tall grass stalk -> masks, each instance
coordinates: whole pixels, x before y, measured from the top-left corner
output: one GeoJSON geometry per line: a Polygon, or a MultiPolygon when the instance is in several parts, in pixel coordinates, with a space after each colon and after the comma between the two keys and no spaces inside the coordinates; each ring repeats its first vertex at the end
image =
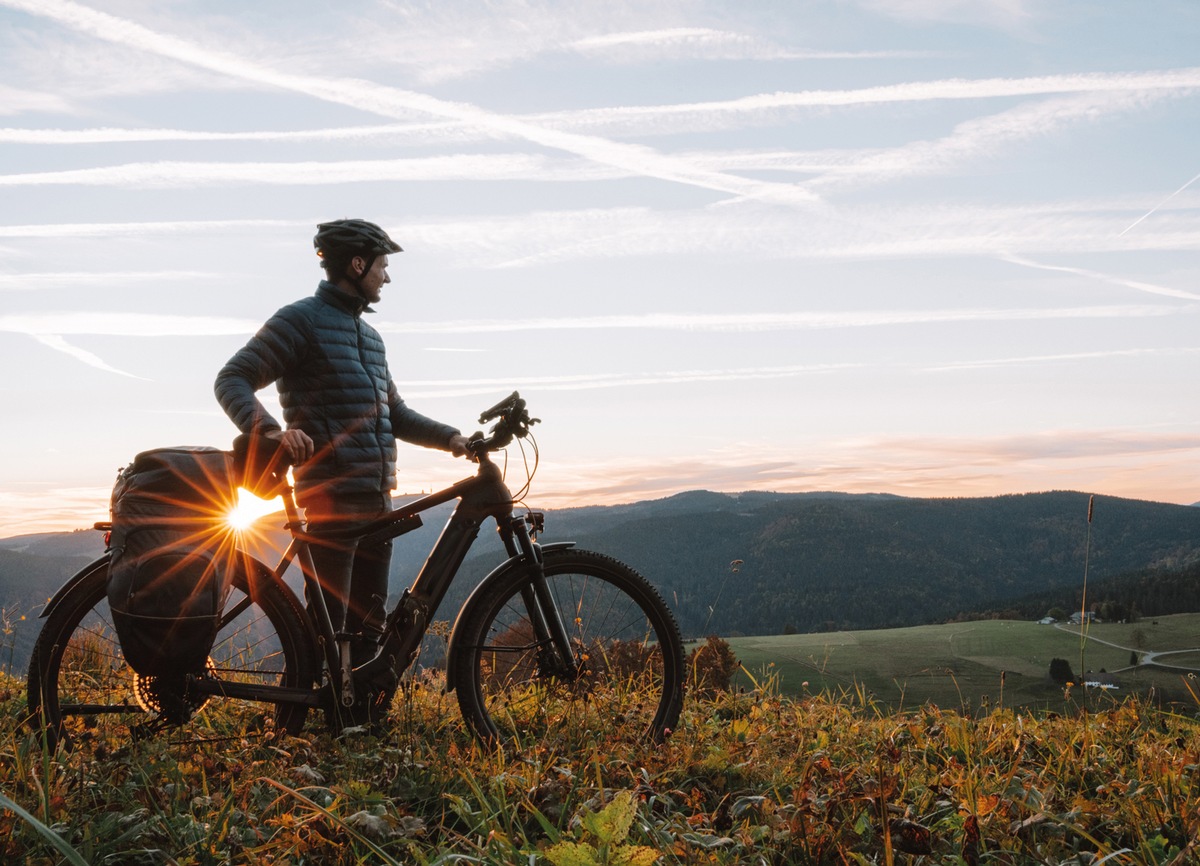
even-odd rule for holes
{"type": "Polygon", "coordinates": [[[40,836],[60,853],[67,861],[75,866],[88,866],[88,864],[76,850],[52,829],[44,824],[5,794],[0,791],[0,807],[14,813],[35,830],[40,836]]]}

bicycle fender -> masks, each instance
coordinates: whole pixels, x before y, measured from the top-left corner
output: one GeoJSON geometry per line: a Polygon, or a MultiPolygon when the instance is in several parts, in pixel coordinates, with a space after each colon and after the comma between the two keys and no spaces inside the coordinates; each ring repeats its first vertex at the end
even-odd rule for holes
{"type": "Polygon", "coordinates": [[[47,603],[38,618],[47,618],[77,584],[97,568],[106,565],[111,559],[111,552],[106,552],[102,556],[85,566],[77,572],[65,583],[59,588],[47,603]]]}
{"type": "MultiPolygon", "coordinates": [[[[460,634],[460,625],[464,619],[464,615],[472,606],[483,589],[505,572],[519,564],[521,560],[521,556],[514,556],[499,565],[486,575],[472,591],[458,612],[448,641],[446,657],[447,663],[445,692],[452,692],[456,686],[453,660],[455,656],[457,640],[460,634]]],[[[543,553],[572,548],[577,544],[573,541],[555,542],[539,546],[543,553]]]]}

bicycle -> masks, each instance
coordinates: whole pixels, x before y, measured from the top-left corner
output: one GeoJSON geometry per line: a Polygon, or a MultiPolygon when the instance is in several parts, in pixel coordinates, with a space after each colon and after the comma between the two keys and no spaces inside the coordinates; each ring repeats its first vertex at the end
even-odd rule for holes
{"type": "Polygon", "coordinates": [[[310,710],[322,710],[333,731],[356,723],[380,724],[484,521],[493,518],[507,557],[480,581],[457,613],[446,650],[446,691],[455,691],[462,716],[476,737],[491,743],[547,736],[556,725],[595,713],[630,724],[635,735],[661,740],[676,723],[683,703],[685,670],[680,630],[657,590],[632,568],[607,555],[576,549],[573,542],[540,543],[545,517],[534,511],[518,514],[502,469],[489,456],[527,438],[537,454],[525,401],[516,392],[479,416],[480,425],[496,422],[488,433],[472,436],[469,453],[478,466],[474,475],[353,528],[318,536],[307,533],[284,467],[267,467],[283,499],[290,541],[272,568],[242,548],[232,562],[233,584],[206,667],[164,683],[134,673],[123,660],[108,608],[106,589],[109,552],[84,568],[55,593],[40,616],[46,620],[34,647],[28,675],[29,718],[51,744],[106,746],[190,724],[210,701],[231,700],[272,705],[275,730],[294,735],[302,730],[310,710]],[[313,568],[310,545],[324,540],[352,537],[386,540],[421,526],[421,512],[458,500],[419,574],[388,613],[376,656],[355,668],[350,662],[350,635],[335,634],[313,568]],[[300,565],[307,607],[283,578],[292,563],[300,565]]]}

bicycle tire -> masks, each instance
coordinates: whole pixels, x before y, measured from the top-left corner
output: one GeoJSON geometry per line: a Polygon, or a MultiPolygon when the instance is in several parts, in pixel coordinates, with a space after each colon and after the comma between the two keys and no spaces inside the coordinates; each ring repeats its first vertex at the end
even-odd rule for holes
{"type": "Polygon", "coordinates": [[[566,626],[581,667],[576,676],[564,678],[542,671],[537,655],[546,642],[536,641],[521,590],[530,586],[530,573],[520,565],[497,574],[480,587],[464,610],[451,664],[461,713],[475,735],[487,742],[550,738],[581,723],[592,731],[612,726],[613,735],[662,740],[675,725],[682,707],[685,671],[682,642],[676,622],[656,589],[632,568],[606,555],[570,549],[545,552],[544,569],[547,586],[566,626]]]}
{"type": "MultiPolygon", "coordinates": [[[[104,561],[93,564],[49,615],[34,645],[27,679],[29,722],[45,736],[48,745],[75,748],[87,743],[94,749],[111,751],[136,738],[170,727],[159,714],[138,705],[134,673],[124,660],[109,608],[106,590],[108,564],[104,561]]],[[[238,568],[225,606],[226,616],[250,594],[249,585],[254,585],[251,607],[220,628],[209,656],[209,671],[224,679],[299,687],[315,683],[318,669],[313,645],[298,600],[260,566],[252,582],[243,568],[238,568]]],[[[309,707],[292,703],[278,703],[274,711],[275,729],[295,734],[302,728],[309,707]]],[[[196,714],[185,725],[201,737],[204,721],[196,714]]]]}

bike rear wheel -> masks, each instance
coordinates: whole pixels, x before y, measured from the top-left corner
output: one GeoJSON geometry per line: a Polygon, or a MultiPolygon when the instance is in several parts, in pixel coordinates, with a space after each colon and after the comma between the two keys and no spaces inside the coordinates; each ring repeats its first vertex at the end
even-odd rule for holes
{"type": "MultiPolygon", "coordinates": [[[[109,607],[106,589],[108,562],[99,562],[88,571],[50,613],[35,644],[28,673],[28,704],[31,722],[45,733],[49,745],[111,750],[135,738],[179,725],[156,705],[153,682],[136,676],[123,657],[109,607]]],[[[208,675],[224,681],[302,687],[314,684],[318,668],[299,602],[267,573],[256,573],[252,581],[239,567],[224,612],[222,623],[209,656],[208,675]]],[[[193,717],[186,725],[198,739],[221,734],[207,715],[195,716],[208,700],[203,696],[183,696],[193,717]]],[[[295,734],[303,725],[308,707],[282,702],[274,707],[275,728],[295,734]]]]}
{"type": "Polygon", "coordinates": [[[532,573],[521,566],[501,573],[481,587],[464,612],[451,663],[461,712],[476,735],[487,741],[542,740],[582,728],[591,731],[612,730],[614,735],[661,739],[674,727],[682,707],[684,674],[682,643],[677,625],[657,591],[636,571],[610,557],[585,551],[559,550],[545,553],[544,572],[547,592],[566,630],[574,657],[573,668],[561,665],[545,631],[534,624],[546,618],[531,610],[532,573]]]}

